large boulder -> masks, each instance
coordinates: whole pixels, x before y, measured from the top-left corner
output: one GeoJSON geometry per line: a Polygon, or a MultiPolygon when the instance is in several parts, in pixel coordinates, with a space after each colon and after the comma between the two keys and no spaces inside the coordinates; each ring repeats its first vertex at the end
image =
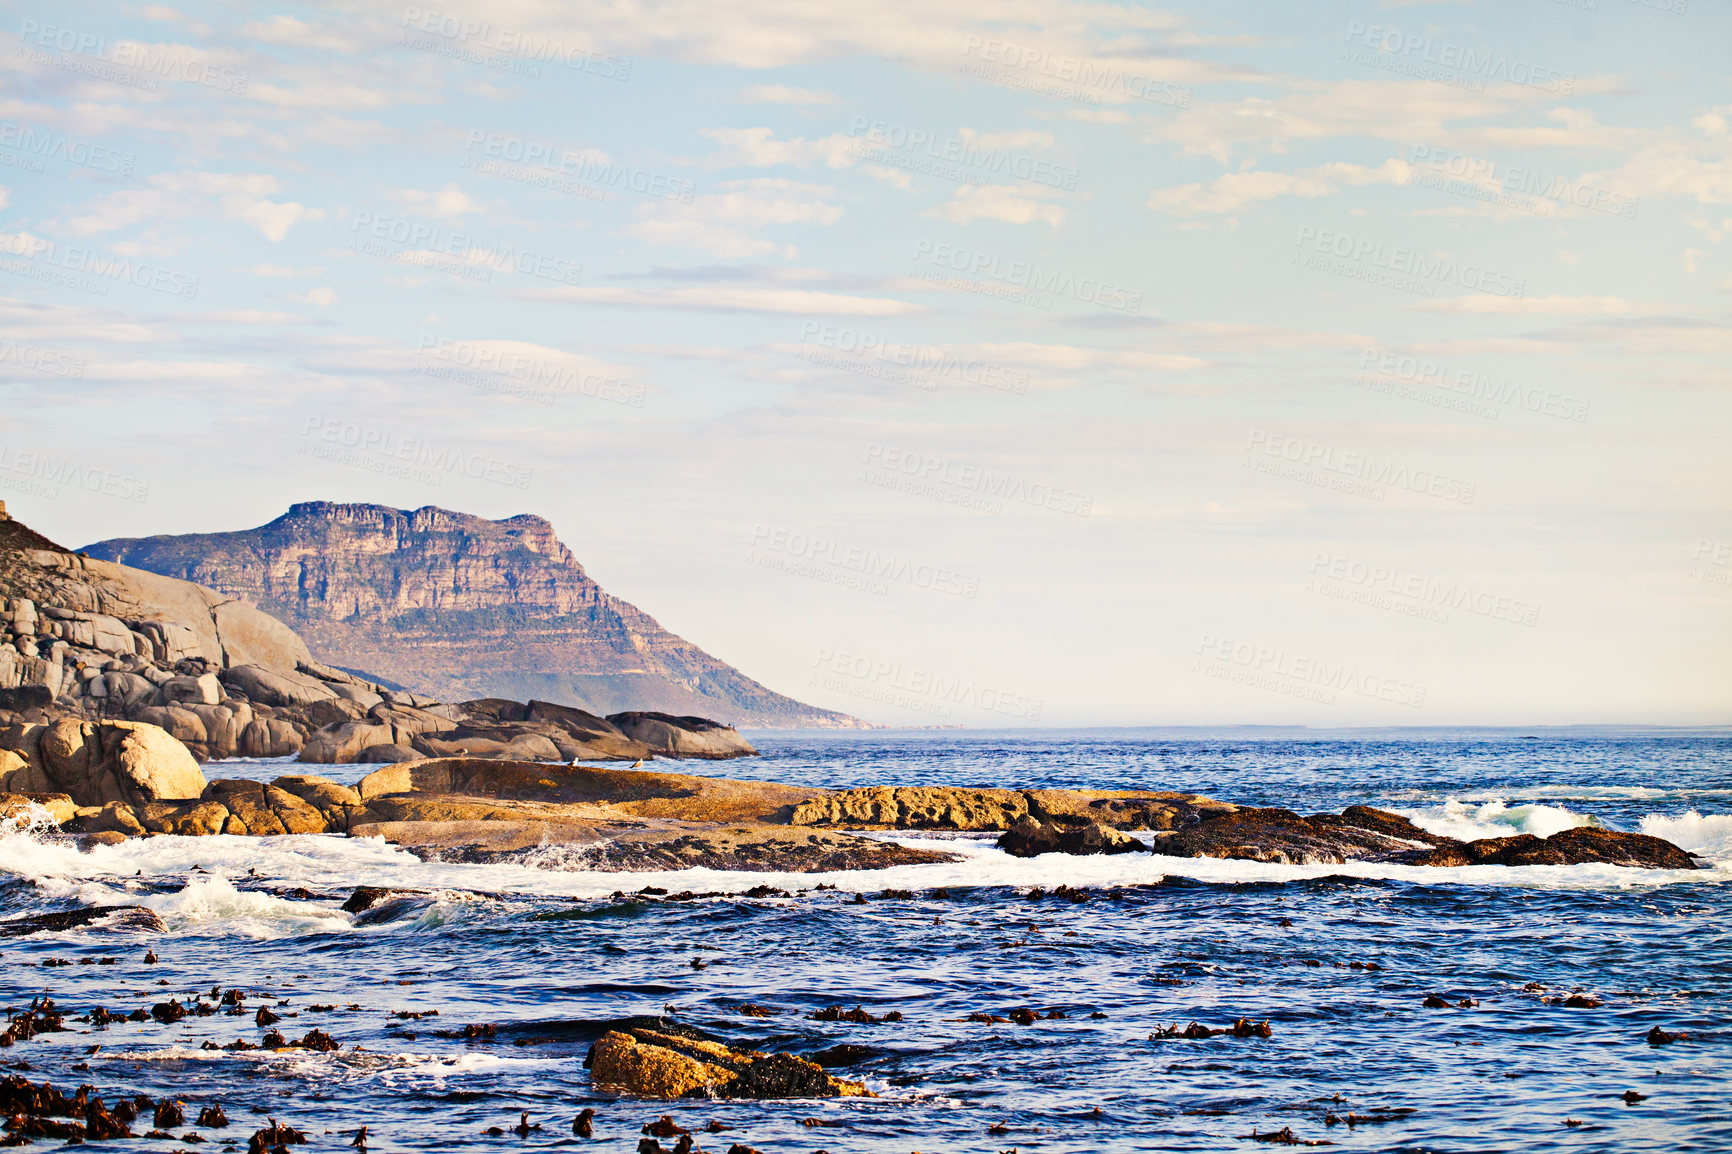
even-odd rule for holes
{"type": "Polygon", "coordinates": [[[114,802],[131,803],[198,798],[207,784],[188,748],[158,726],[132,721],[83,722],[67,719],[50,723],[15,726],[0,737],[0,745],[21,756],[28,763],[0,777],[0,790],[11,792],[63,792],[81,806],[98,807],[114,802]]]}
{"type": "MultiPolygon", "coordinates": [[[[45,813],[57,824],[63,824],[76,816],[77,806],[68,795],[61,793],[0,793],[0,823],[16,824],[35,820],[45,813]]],[[[5,765],[5,759],[13,755],[0,750],[0,766],[5,765]]]]}
{"type": "Polygon", "coordinates": [[[628,712],[608,716],[607,720],[629,738],[647,745],[655,754],[672,758],[723,759],[756,755],[757,751],[733,728],[705,718],[650,712],[628,712]]]}
{"type": "Polygon", "coordinates": [[[395,744],[395,737],[389,724],[366,718],[324,727],[308,736],[300,751],[298,761],[319,764],[346,764],[358,761],[361,753],[376,746],[395,744]]]}
{"type": "Polygon", "coordinates": [[[229,666],[258,665],[293,671],[300,662],[312,660],[306,644],[282,621],[245,602],[225,600],[212,607],[212,617],[229,666]]]}
{"type": "Polygon", "coordinates": [[[244,694],[249,700],[271,706],[297,706],[334,698],[338,696],[327,683],[309,675],[256,664],[247,664],[226,669],[219,675],[223,684],[244,694]]]}
{"type": "Polygon", "coordinates": [[[636,760],[650,757],[653,753],[649,746],[628,736],[607,719],[577,708],[533,699],[525,707],[523,721],[558,727],[569,735],[581,747],[576,755],[588,760],[636,760]]]}
{"type": "Polygon", "coordinates": [[[100,700],[110,711],[126,714],[154,700],[159,692],[151,681],[136,673],[120,670],[103,672],[86,684],[85,695],[100,700]]]}
{"type": "Polygon", "coordinates": [[[223,687],[215,673],[208,672],[197,676],[184,675],[172,677],[162,683],[160,691],[163,704],[175,704],[179,703],[209,705],[219,704],[224,698],[223,687]]]}

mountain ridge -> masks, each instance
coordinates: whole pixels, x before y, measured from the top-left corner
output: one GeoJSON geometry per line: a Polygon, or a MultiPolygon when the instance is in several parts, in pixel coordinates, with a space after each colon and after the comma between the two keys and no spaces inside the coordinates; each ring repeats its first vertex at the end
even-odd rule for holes
{"type": "Polygon", "coordinates": [[[776,693],[670,631],[634,605],[604,591],[544,518],[529,513],[491,520],[429,505],[409,511],[382,505],[312,501],[297,503],[265,526],[231,532],[109,539],[84,547],[92,556],[195,582],[250,602],[283,619],[330,665],[358,669],[443,700],[485,697],[565,701],[601,715],[631,709],[705,715],[747,726],[853,728],[866,723],[776,693]]]}

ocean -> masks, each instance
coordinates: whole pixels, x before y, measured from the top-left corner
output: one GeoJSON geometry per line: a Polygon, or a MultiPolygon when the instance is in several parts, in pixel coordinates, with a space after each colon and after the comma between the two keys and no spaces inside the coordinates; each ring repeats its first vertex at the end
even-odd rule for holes
{"type": "MultiPolygon", "coordinates": [[[[305,1131],[309,1150],[343,1150],[363,1124],[371,1151],[564,1146],[635,1152],[645,1124],[668,1113],[706,1150],[959,1152],[1248,1151],[1302,1142],[1377,1151],[1732,1151],[1732,730],[1598,729],[1320,730],[1245,729],[751,732],[761,758],[684,766],[701,773],[832,786],[899,784],[1174,789],[1308,813],[1371,804],[1458,838],[1550,833],[1589,822],[1665,836],[1711,868],[1656,872],[1599,865],[1441,869],[1364,863],[1308,867],[1135,855],[1012,859],[980,836],[941,836],[958,862],[836,874],[595,873],[576,852],[550,850],[513,865],[429,864],[379,841],[334,836],[150,838],[84,853],[37,827],[0,833],[0,908],[7,917],[94,905],[143,904],[162,916],[166,935],[99,929],[0,939],[0,1000],[16,1014],[46,993],[66,1012],[129,1011],[219,988],[246,990],[245,1014],[76,1027],[0,1050],[0,1064],[65,1089],[87,1082],[111,1101],[124,1090],[224,1106],[230,1126],[106,1143],[111,1149],[187,1150],[187,1133],[240,1146],[270,1117],[305,1131]],[[854,1063],[831,1072],[866,1082],[876,1099],[658,1102],[619,1097],[593,1087],[582,1061],[602,1022],[658,1014],[753,1048],[806,1054],[851,1043],[854,1063]],[[263,1034],[251,1015],[267,1005],[291,1038],[317,1027],[344,1047],[331,1053],[203,1050],[263,1034]],[[338,908],[357,885],[415,888],[427,895],[354,916],[338,908]],[[1192,1022],[1217,1027],[1267,1020],[1270,1036],[1161,1037],[1192,1022]],[[856,1006],[903,1019],[874,1025],[812,1020],[817,1009],[856,1006]],[[573,1137],[570,1120],[584,1106],[596,1110],[594,1139],[573,1137]],[[511,1133],[523,1112],[541,1130],[511,1133]],[[744,896],[764,884],[789,895],[744,896]],[[1679,1039],[1651,1045],[1654,1026],[1679,1039]]],[[[299,772],[276,761],[207,765],[210,778],[299,772]]],[[[336,766],[330,775],[350,782],[372,767],[336,766]]]]}

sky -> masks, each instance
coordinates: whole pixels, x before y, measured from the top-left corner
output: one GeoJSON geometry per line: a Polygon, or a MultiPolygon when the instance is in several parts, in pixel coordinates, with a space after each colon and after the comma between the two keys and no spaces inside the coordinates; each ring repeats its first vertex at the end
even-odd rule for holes
{"type": "Polygon", "coordinates": [[[1051,0],[826,2],[155,5],[6,4],[0,30],[0,496],[15,516],[59,541],[252,528],[309,499],[545,516],[602,586],[779,692],[882,723],[925,725],[1188,725],[1720,724],[1732,721],[1732,102],[1729,8],[1696,0],[1130,5],[1051,0]]]}

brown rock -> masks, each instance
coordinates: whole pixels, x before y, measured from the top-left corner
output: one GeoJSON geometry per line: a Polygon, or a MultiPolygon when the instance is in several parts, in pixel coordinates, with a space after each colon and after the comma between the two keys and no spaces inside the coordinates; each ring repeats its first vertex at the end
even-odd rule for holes
{"type": "Polygon", "coordinates": [[[1095,821],[1082,825],[1063,825],[1056,822],[1043,822],[1033,818],[1024,818],[1016,823],[997,840],[997,846],[1013,856],[1027,858],[1055,852],[1076,855],[1113,854],[1144,851],[1146,847],[1138,839],[1095,821]]]}
{"type": "Polygon", "coordinates": [[[348,721],[323,727],[306,738],[297,760],[302,762],[324,764],[345,764],[355,762],[362,750],[383,744],[395,744],[395,736],[389,723],[368,719],[348,721]]]}
{"type": "Polygon", "coordinates": [[[1340,864],[1348,860],[1395,859],[1437,841],[1396,815],[1356,806],[1366,824],[1358,824],[1346,814],[1305,818],[1290,810],[1275,808],[1240,808],[1224,813],[1205,814],[1199,822],[1157,837],[1154,852],[1168,856],[1226,858],[1286,864],[1340,864]]]}
{"type": "Polygon", "coordinates": [[[0,793],[0,821],[16,822],[29,816],[38,810],[46,810],[50,818],[57,824],[64,824],[76,817],[78,809],[69,796],[63,793],[0,793]]]}
{"type": "Polygon", "coordinates": [[[187,836],[206,836],[224,832],[231,812],[221,802],[207,801],[186,803],[146,803],[133,807],[133,814],[146,832],[187,836]]]}
{"type": "Polygon", "coordinates": [[[1535,865],[1601,863],[1640,868],[1671,869],[1698,869],[1689,853],[1662,839],[1643,834],[1611,830],[1595,826],[1583,826],[1559,832],[1543,839],[1530,835],[1478,840],[1468,843],[1448,842],[1418,859],[1420,865],[1449,866],[1489,864],[1504,865],[1535,865]]]}
{"type": "Polygon", "coordinates": [[[646,1096],[666,1098],[713,1097],[727,1098],[874,1097],[862,1084],[834,1077],[817,1064],[794,1056],[733,1049],[713,1040],[679,1037],[650,1029],[609,1031],[592,1046],[587,1063],[597,1084],[622,1088],[646,1096]]]}
{"type": "Polygon", "coordinates": [[[757,751],[732,727],[702,717],[681,716],[652,712],[628,712],[611,715],[606,719],[630,739],[644,744],[658,755],[673,758],[723,759],[756,755],[757,751]]]}

